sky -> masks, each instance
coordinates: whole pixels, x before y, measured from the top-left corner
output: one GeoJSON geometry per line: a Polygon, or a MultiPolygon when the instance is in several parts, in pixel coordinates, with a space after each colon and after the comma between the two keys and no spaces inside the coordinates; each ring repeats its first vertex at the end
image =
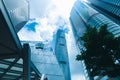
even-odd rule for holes
{"type": "Polygon", "coordinates": [[[75,42],[71,28],[69,20],[70,14],[71,9],[75,1],[76,0],[29,0],[30,6],[30,19],[28,23],[22,29],[18,34],[18,35],[21,41],[22,40],[39,41],[46,41],[51,42],[53,38],[53,35],[56,33],[57,29],[64,29],[66,32],[66,37],[68,49],[69,60],[70,66],[71,76],[72,80],[85,80],[84,77],[84,73],[81,62],[79,62],[75,60],[76,56],[76,54],[78,54],[77,48],[76,47],[75,42]],[[28,35],[25,35],[26,34],[28,35]]]}

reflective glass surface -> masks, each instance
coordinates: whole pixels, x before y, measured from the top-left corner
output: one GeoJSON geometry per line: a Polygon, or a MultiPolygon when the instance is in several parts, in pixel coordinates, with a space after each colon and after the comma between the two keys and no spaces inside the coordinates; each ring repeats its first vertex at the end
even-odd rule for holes
{"type": "Polygon", "coordinates": [[[31,59],[34,64],[40,72],[41,73],[45,75],[48,79],[49,80],[65,80],[64,77],[62,70],[60,67],[55,55],[54,56],[53,51],[50,50],[51,46],[45,44],[44,45],[43,48],[35,48],[40,46],[43,45],[43,44],[40,45],[36,45],[40,43],[41,42],[27,42],[30,44],[31,52],[31,59]]]}
{"type": "Polygon", "coordinates": [[[94,3],[94,5],[103,9],[111,13],[112,13],[117,16],[120,17],[120,7],[119,9],[120,5],[120,0],[93,0],[95,1],[91,0],[90,0],[93,5],[94,3]]]}
{"type": "MultiPolygon", "coordinates": [[[[75,9],[77,13],[80,13],[80,16],[78,17],[80,17],[85,21],[87,25],[89,25],[93,27],[97,27],[98,28],[103,25],[106,24],[108,25],[108,30],[114,34],[114,35],[118,35],[119,32],[120,34],[120,26],[115,23],[108,18],[103,15],[99,13],[95,10],[90,7],[86,4],[84,3],[85,4],[81,3],[83,2],[77,1],[74,7],[78,8],[76,9],[75,9]],[[84,7],[88,7],[89,8],[84,8],[84,7]],[[81,4],[83,6],[80,6],[81,4]],[[79,3],[80,5],[78,5],[79,3]],[[89,16],[88,14],[89,12],[89,16]],[[82,13],[83,12],[85,13],[82,13]]],[[[99,6],[103,5],[101,3],[101,5],[97,5],[99,6]]],[[[108,10],[112,10],[110,9],[108,9],[108,10]]],[[[102,6],[102,8],[103,7],[105,6],[102,6]]],[[[106,9],[108,8],[104,7],[106,8],[106,9]]]]}
{"type": "MultiPolygon", "coordinates": [[[[92,27],[97,27],[99,29],[102,25],[107,24],[108,26],[108,28],[107,28],[109,32],[113,33],[115,37],[116,37],[120,36],[120,26],[115,23],[111,20],[102,14],[100,13],[96,10],[92,8],[87,4],[82,2],[79,0],[77,0],[74,5],[71,12],[70,19],[72,27],[73,33],[75,34],[75,38],[79,36],[80,34],[77,33],[81,30],[79,29],[81,29],[87,26],[88,25],[90,25],[92,27]],[[85,25],[81,24],[83,23],[87,24],[85,25]]],[[[111,12],[115,12],[113,13],[116,14],[119,16],[120,14],[119,7],[115,6],[114,7],[110,5],[107,5],[107,3],[103,3],[102,1],[109,1],[109,2],[113,1],[117,1],[116,3],[120,1],[120,0],[119,1],[117,0],[89,0],[95,4],[97,5],[95,6],[100,6],[105,9],[111,12]]],[[[79,50],[80,52],[82,48],[83,50],[83,47],[81,43],[76,40],[77,44],[79,48],[79,50]]],[[[89,76],[87,72],[87,70],[85,70],[86,76],[86,78],[88,80],[87,78],[89,78],[89,76]]],[[[85,29],[82,34],[82,32],[81,31],[82,35],[84,33],[85,29]]],[[[85,69],[86,69],[85,65],[84,68],[85,69]]],[[[84,62],[83,63],[84,65],[84,62]]]]}
{"type": "Polygon", "coordinates": [[[27,0],[3,0],[5,7],[6,8],[11,20],[13,25],[14,25],[14,27],[18,28],[23,27],[23,23],[24,24],[28,21],[29,17],[29,5],[27,0]]]}

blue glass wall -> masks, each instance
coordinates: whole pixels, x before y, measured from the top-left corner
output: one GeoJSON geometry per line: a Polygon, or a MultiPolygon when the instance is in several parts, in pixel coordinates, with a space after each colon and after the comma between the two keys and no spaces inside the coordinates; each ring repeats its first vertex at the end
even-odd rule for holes
{"type": "Polygon", "coordinates": [[[56,39],[55,50],[54,49],[56,57],[61,68],[63,72],[65,79],[66,80],[71,80],[70,70],[69,65],[69,60],[68,56],[67,47],[66,43],[65,34],[63,30],[58,30],[56,35],[56,39]]]}
{"type": "Polygon", "coordinates": [[[70,16],[71,14],[70,20],[73,31],[75,39],[76,40],[78,40],[80,36],[81,37],[82,36],[86,29],[86,24],[80,16],[80,15],[76,10],[74,6],[71,11],[71,12],[70,16]]]}
{"type": "Polygon", "coordinates": [[[48,80],[65,80],[63,72],[59,64],[55,55],[53,51],[51,51],[51,47],[50,44],[42,42],[32,41],[29,42],[29,41],[24,42],[26,41],[22,42],[23,43],[29,43],[30,44],[31,52],[31,59],[34,64],[38,70],[39,70],[41,74],[44,74],[45,78],[46,76],[48,80]]]}
{"type": "MultiPolygon", "coordinates": [[[[85,31],[87,26],[90,25],[92,27],[97,27],[99,29],[102,25],[107,24],[108,26],[107,28],[109,32],[113,33],[115,37],[116,37],[120,36],[120,26],[107,17],[100,13],[96,10],[90,7],[91,6],[86,3],[82,2],[79,0],[77,0],[74,5],[71,11],[70,18],[70,20],[72,28],[76,42],[77,47],[79,48],[79,53],[81,50],[81,48],[85,48],[82,45],[82,43],[79,38],[80,37],[82,36],[85,31]]],[[[101,1],[101,2],[103,1],[107,1],[105,2],[110,1],[112,3],[111,1],[117,1],[118,3],[117,5],[119,5],[119,3],[120,0],[119,1],[117,0],[92,0],[90,1],[94,3],[98,5],[97,6],[100,6],[104,8],[105,10],[105,8],[111,11],[115,9],[112,7],[105,7],[109,5],[104,5],[99,3],[99,5],[97,3],[101,1]]],[[[89,78],[90,76],[88,71],[86,70],[85,69],[86,74],[86,80],[90,80],[89,78]]],[[[84,61],[83,64],[84,68],[85,68],[84,61]]],[[[120,12],[119,10],[118,12],[120,12]]],[[[116,11],[115,13],[117,13],[116,11]]]]}
{"type": "Polygon", "coordinates": [[[115,23],[108,18],[106,17],[102,14],[101,14],[92,8],[90,7],[85,3],[83,3],[79,1],[78,0],[75,4],[76,9],[75,7],[76,11],[80,14],[80,16],[84,21],[87,25],[91,25],[91,26],[99,28],[101,26],[105,24],[109,25],[108,26],[108,31],[112,32],[115,36],[115,37],[120,36],[120,26],[115,23]]]}
{"type": "Polygon", "coordinates": [[[18,32],[24,25],[28,20],[29,18],[29,4],[27,0],[1,0],[4,6],[2,7],[5,7],[6,10],[5,10],[9,16],[12,23],[15,28],[16,31],[18,32]]]}
{"type": "MultiPolygon", "coordinates": [[[[89,0],[90,2],[96,6],[101,8],[119,17],[120,17],[120,0],[89,0]]],[[[108,12],[108,14],[109,14],[109,13],[108,12]]]]}

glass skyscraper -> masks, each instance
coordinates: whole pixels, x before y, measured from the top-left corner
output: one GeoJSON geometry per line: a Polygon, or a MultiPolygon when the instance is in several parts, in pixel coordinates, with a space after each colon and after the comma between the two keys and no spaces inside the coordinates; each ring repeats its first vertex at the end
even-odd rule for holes
{"type": "Polygon", "coordinates": [[[93,6],[102,11],[115,18],[118,20],[120,20],[120,0],[89,0],[93,6]]]}
{"type": "Polygon", "coordinates": [[[50,43],[35,41],[22,41],[22,43],[29,43],[31,50],[31,59],[34,64],[40,72],[40,73],[44,75],[41,76],[44,76],[44,79],[47,78],[47,80],[65,80],[65,79],[62,69],[59,64],[56,57],[54,52],[53,51],[50,43]]]}
{"type": "Polygon", "coordinates": [[[26,0],[18,0],[20,1],[12,0],[1,0],[0,3],[1,10],[5,16],[5,13],[9,18],[9,19],[12,23],[12,24],[14,27],[17,33],[24,25],[24,23],[25,25],[29,18],[29,2],[26,0]]]}
{"type": "Polygon", "coordinates": [[[71,80],[70,70],[69,65],[69,61],[67,47],[65,35],[64,31],[61,29],[59,29],[56,34],[55,48],[54,51],[59,64],[63,72],[65,79],[66,80],[71,80]]]}
{"type": "Polygon", "coordinates": [[[56,47],[54,51],[53,50],[49,44],[44,43],[40,42],[20,41],[17,34],[26,23],[29,19],[29,2],[26,0],[0,0],[0,23],[1,27],[0,36],[0,80],[71,80],[69,65],[68,55],[66,42],[65,37],[65,35],[62,30],[59,30],[57,34],[56,35],[57,37],[55,45],[57,45],[54,47],[56,47]]]}
{"type": "Polygon", "coordinates": [[[54,42],[53,40],[54,45],[51,45],[51,43],[47,42],[30,41],[22,41],[22,43],[29,43],[31,50],[31,59],[34,64],[40,72],[40,73],[46,77],[43,77],[48,79],[46,80],[71,80],[70,70],[69,65],[69,61],[67,47],[65,36],[65,34],[63,30],[61,29],[59,29],[55,35],[54,38],[54,42]]]}
{"type": "Polygon", "coordinates": [[[17,33],[24,25],[28,20],[29,18],[29,2],[26,0],[0,0],[0,23],[1,27],[0,36],[0,80],[38,80],[40,79],[42,75],[38,69],[36,67],[31,59],[31,53],[30,48],[28,44],[24,44],[22,45],[18,37],[17,33]]]}
{"type": "MultiPolygon", "coordinates": [[[[98,6],[110,12],[108,13],[104,12],[109,15],[109,13],[115,13],[113,14],[119,17],[119,15],[118,15],[120,11],[117,10],[119,10],[117,6],[115,9],[115,5],[118,6],[119,6],[119,0],[90,0],[91,2],[91,4],[90,3],[86,3],[79,0],[77,0],[74,5],[71,11],[70,18],[70,20],[72,28],[76,42],[77,46],[79,49],[79,51],[83,48],[82,43],[80,40],[80,38],[83,34],[85,31],[87,26],[90,25],[92,27],[97,27],[98,29],[103,25],[107,24],[108,26],[107,28],[109,32],[113,33],[115,37],[116,37],[120,36],[120,27],[117,23],[112,20],[107,16],[102,13],[99,12],[99,8],[95,7],[97,8],[90,7],[92,6],[89,5],[94,4],[96,6],[98,6]],[[116,11],[118,12],[115,12],[116,11]]],[[[89,72],[87,72],[88,74],[87,73],[87,78],[85,79],[90,80],[89,72]]]]}

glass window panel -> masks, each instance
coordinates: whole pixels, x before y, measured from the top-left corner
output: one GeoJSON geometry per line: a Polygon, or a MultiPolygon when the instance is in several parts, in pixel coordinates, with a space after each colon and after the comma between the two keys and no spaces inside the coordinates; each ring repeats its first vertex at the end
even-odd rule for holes
{"type": "Polygon", "coordinates": [[[44,65],[46,64],[42,63],[35,63],[36,66],[38,70],[42,73],[44,68],[44,65]]]}
{"type": "Polygon", "coordinates": [[[0,68],[6,68],[4,69],[8,68],[9,65],[1,64],[0,63],[0,68]]]}
{"type": "Polygon", "coordinates": [[[21,68],[16,67],[12,67],[11,70],[22,71],[24,70],[21,68]]]}
{"type": "Polygon", "coordinates": [[[13,58],[11,59],[4,59],[4,60],[12,62],[16,59],[13,58]]]}
{"type": "Polygon", "coordinates": [[[56,57],[54,56],[55,57],[51,57],[51,63],[54,64],[58,64],[56,57]]]}
{"type": "Polygon", "coordinates": [[[47,76],[49,80],[65,80],[63,75],[45,75],[47,76]]]}
{"type": "Polygon", "coordinates": [[[21,74],[10,73],[8,72],[5,74],[14,75],[12,76],[16,75],[14,76],[20,76],[21,74]]]}
{"type": "Polygon", "coordinates": [[[115,33],[115,37],[119,37],[120,35],[120,33],[116,34],[115,33]]]}
{"type": "Polygon", "coordinates": [[[15,26],[20,23],[24,21],[27,21],[28,19],[28,14],[29,16],[28,9],[28,2],[25,0],[18,0],[20,1],[12,0],[3,0],[3,1],[8,12],[10,16],[12,22],[14,26],[15,26]]]}
{"type": "Polygon", "coordinates": [[[0,71],[0,75],[1,74],[4,72],[0,71]]]}
{"type": "Polygon", "coordinates": [[[20,60],[16,63],[23,64],[23,60],[22,59],[18,59],[20,60]]]}
{"type": "Polygon", "coordinates": [[[33,71],[30,73],[35,74],[35,72],[33,71]]]}

